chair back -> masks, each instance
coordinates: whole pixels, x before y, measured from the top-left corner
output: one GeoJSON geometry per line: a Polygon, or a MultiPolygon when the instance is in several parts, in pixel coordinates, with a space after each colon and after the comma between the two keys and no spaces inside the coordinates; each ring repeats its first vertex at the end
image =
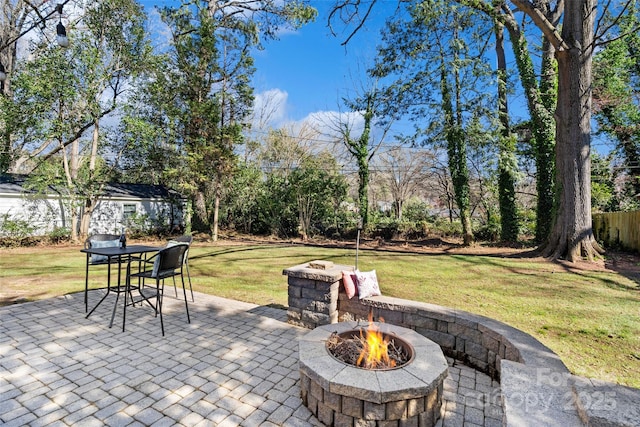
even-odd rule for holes
{"type": "MultiPolygon", "coordinates": [[[[89,249],[95,247],[120,247],[120,235],[112,234],[94,234],[87,239],[84,244],[85,249],[89,249]]],[[[92,254],[90,258],[90,264],[104,264],[109,262],[109,258],[105,256],[94,254],[92,254]]]]}
{"type": "Polygon", "coordinates": [[[188,246],[184,256],[183,259],[184,262],[188,262],[189,250],[191,244],[194,238],[190,235],[183,235],[173,239],[172,239],[167,243],[167,247],[172,246],[178,244],[185,244],[188,246]]]}
{"type": "Polygon", "coordinates": [[[159,251],[157,257],[157,263],[154,263],[154,267],[152,277],[157,277],[157,275],[166,272],[173,271],[182,267],[184,255],[189,246],[184,243],[164,248],[159,251]]]}
{"type": "Polygon", "coordinates": [[[190,235],[183,235],[171,240],[176,242],[185,243],[189,245],[192,243],[193,239],[194,238],[190,235]]]}
{"type": "Polygon", "coordinates": [[[118,241],[119,244],[120,235],[112,234],[95,234],[91,236],[85,241],[84,247],[87,249],[91,248],[93,244],[93,242],[99,242],[118,241]]]}

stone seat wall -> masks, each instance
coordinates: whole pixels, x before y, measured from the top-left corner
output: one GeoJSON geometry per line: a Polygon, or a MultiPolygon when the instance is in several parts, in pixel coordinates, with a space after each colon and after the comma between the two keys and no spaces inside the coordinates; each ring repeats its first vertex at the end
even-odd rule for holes
{"type": "Polygon", "coordinates": [[[640,427],[640,389],[626,387],[611,383],[573,376],[555,353],[529,334],[493,319],[456,309],[425,303],[384,296],[360,299],[347,297],[342,282],[342,270],[353,271],[353,266],[325,264],[325,270],[312,269],[309,263],[283,270],[283,274],[288,275],[289,293],[288,322],[312,329],[318,326],[342,321],[365,320],[371,313],[373,321],[381,321],[414,330],[438,344],[446,354],[486,373],[501,383],[504,426],[565,426],[640,427]]]}
{"type": "Polygon", "coordinates": [[[496,320],[463,311],[431,304],[384,296],[379,296],[362,299],[347,297],[342,282],[342,270],[354,270],[353,266],[331,264],[324,270],[309,268],[309,264],[303,264],[284,270],[283,274],[287,275],[289,287],[288,319],[290,323],[312,329],[320,325],[341,321],[366,320],[371,312],[374,321],[381,321],[414,330],[440,345],[444,353],[490,375],[494,379],[500,380],[500,362],[504,359],[568,374],[568,369],[556,354],[530,335],[496,320]]]}
{"type": "Polygon", "coordinates": [[[371,312],[373,320],[386,322],[414,330],[440,345],[445,354],[486,373],[496,380],[500,380],[500,364],[503,359],[534,366],[543,366],[550,370],[569,373],[567,368],[557,355],[530,335],[496,320],[458,310],[431,304],[384,296],[378,296],[361,299],[353,298],[349,300],[342,290],[338,298],[338,321],[359,320],[366,320],[371,312]]]}

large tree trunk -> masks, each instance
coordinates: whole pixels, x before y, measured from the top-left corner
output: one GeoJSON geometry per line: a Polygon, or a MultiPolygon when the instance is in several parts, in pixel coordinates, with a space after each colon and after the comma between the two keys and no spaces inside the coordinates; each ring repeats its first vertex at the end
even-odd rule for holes
{"type": "Polygon", "coordinates": [[[511,132],[509,120],[507,89],[507,70],[506,57],[504,49],[504,29],[502,24],[497,23],[495,28],[496,36],[496,51],[498,70],[498,113],[501,129],[499,148],[499,161],[498,165],[499,173],[498,181],[499,189],[499,205],[501,217],[501,240],[513,242],[518,241],[519,221],[516,203],[515,185],[516,181],[517,161],[515,157],[516,147],[516,142],[511,132]]]}
{"type": "MultiPolygon", "coordinates": [[[[81,213],[81,217],[79,233],[79,238],[83,240],[87,238],[89,234],[90,221],[98,201],[98,194],[92,194],[84,199],[84,205],[81,213]]],[[[94,128],[92,136],[92,145],[89,166],[90,174],[92,178],[95,178],[95,172],[99,141],[100,127],[99,119],[94,119],[94,128]]]]}
{"type": "Polygon", "coordinates": [[[193,196],[193,210],[198,221],[202,226],[208,227],[211,232],[213,231],[210,226],[209,215],[206,202],[206,198],[204,192],[199,189],[198,188],[193,196]]]}
{"type": "Polygon", "coordinates": [[[93,200],[87,197],[84,202],[81,212],[81,216],[79,228],[79,233],[78,237],[80,241],[88,239],[89,234],[89,230],[91,218],[97,204],[97,200],[93,200]]]}
{"type": "Polygon", "coordinates": [[[565,49],[558,49],[556,56],[558,61],[558,100],[556,112],[556,180],[558,199],[558,208],[556,220],[543,254],[555,258],[564,258],[573,262],[584,256],[591,261],[601,250],[594,238],[592,229],[591,196],[590,136],[591,128],[591,69],[593,49],[593,34],[596,0],[573,0],[565,3],[565,11],[561,37],[566,45],[565,49]]]}
{"type": "Polygon", "coordinates": [[[535,142],[536,164],[537,173],[536,177],[537,195],[538,193],[536,212],[536,241],[540,243],[546,240],[551,230],[553,219],[553,202],[554,198],[553,189],[554,164],[553,155],[555,140],[555,125],[553,115],[543,101],[543,97],[538,83],[532,58],[527,46],[527,41],[513,17],[509,16],[507,27],[518,67],[520,78],[527,100],[528,110],[531,117],[531,129],[535,142]]]}
{"type": "MultiPolygon", "coordinates": [[[[79,240],[78,231],[78,226],[80,211],[77,205],[77,195],[73,188],[74,178],[77,177],[78,161],[78,142],[76,139],[71,146],[71,160],[69,160],[69,156],[66,149],[62,147],[63,159],[63,165],[68,193],[68,201],[71,218],[71,224],[70,237],[73,242],[77,242],[79,240]]],[[[62,141],[60,141],[60,145],[62,146],[62,141]]]]}
{"type": "MultiPolygon", "coordinates": [[[[455,200],[459,210],[459,214],[461,222],[464,244],[469,246],[473,241],[473,236],[471,220],[470,201],[469,172],[468,174],[465,134],[462,124],[461,113],[459,107],[460,103],[456,103],[455,109],[453,103],[451,93],[451,88],[447,80],[447,70],[443,60],[441,67],[441,83],[442,103],[445,119],[445,136],[447,144],[448,163],[454,189],[455,200]]],[[[454,89],[457,97],[460,87],[457,83],[454,89]]],[[[457,75],[454,82],[458,82],[457,75]]]]}
{"type": "Polygon", "coordinates": [[[214,203],[213,221],[212,228],[212,239],[215,243],[218,239],[219,215],[219,210],[221,194],[221,186],[219,178],[216,183],[214,203]]]}
{"type": "Polygon", "coordinates": [[[536,101],[540,103],[532,117],[535,138],[536,168],[536,185],[538,194],[536,216],[536,242],[540,244],[546,242],[553,228],[555,197],[554,189],[555,183],[555,160],[556,124],[552,113],[557,106],[557,76],[555,67],[554,48],[548,40],[544,39],[542,43],[543,48],[538,97],[536,101]]]}

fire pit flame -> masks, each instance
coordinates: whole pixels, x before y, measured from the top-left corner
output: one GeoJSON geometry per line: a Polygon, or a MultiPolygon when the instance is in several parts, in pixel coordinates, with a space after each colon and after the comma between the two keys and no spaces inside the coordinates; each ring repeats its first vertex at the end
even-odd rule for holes
{"type": "Polygon", "coordinates": [[[389,336],[384,336],[370,318],[368,327],[365,331],[361,330],[361,337],[363,341],[363,348],[358,358],[356,365],[368,369],[391,368],[396,367],[396,362],[389,357],[388,349],[390,340],[389,336]]]}
{"type": "Polygon", "coordinates": [[[410,362],[413,356],[413,351],[410,345],[396,335],[383,332],[378,324],[374,323],[370,317],[368,328],[361,327],[341,333],[332,333],[326,343],[326,348],[333,357],[347,364],[366,370],[391,370],[402,366],[410,362]]]}

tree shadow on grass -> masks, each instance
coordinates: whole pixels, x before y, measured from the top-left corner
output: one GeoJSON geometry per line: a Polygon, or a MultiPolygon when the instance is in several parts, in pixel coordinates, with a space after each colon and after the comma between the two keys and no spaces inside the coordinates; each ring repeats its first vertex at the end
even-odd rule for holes
{"type": "MultiPolygon", "coordinates": [[[[637,285],[633,287],[625,286],[613,280],[608,281],[608,286],[625,290],[640,291],[640,254],[612,250],[608,250],[603,260],[591,262],[587,261],[581,261],[572,263],[564,260],[550,260],[542,257],[538,248],[533,247],[479,243],[470,247],[458,242],[437,237],[417,240],[389,240],[370,238],[360,240],[358,248],[362,251],[386,252],[402,254],[413,254],[430,256],[443,255],[449,255],[469,257],[498,258],[516,259],[549,262],[566,272],[578,274],[586,274],[590,272],[615,272],[634,282],[637,285]]],[[[319,241],[255,241],[233,247],[228,247],[219,251],[203,253],[190,258],[194,259],[215,257],[226,254],[260,250],[267,246],[277,246],[281,247],[296,246],[303,246],[352,250],[356,248],[357,242],[350,240],[323,240],[319,241]]]]}
{"type": "Polygon", "coordinates": [[[605,266],[607,269],[615,271],[636,283],[636,286],[634,290],[640,291],[640,254],[632,252],[627,252],[610,250],[606,252],[605,266]]]}

